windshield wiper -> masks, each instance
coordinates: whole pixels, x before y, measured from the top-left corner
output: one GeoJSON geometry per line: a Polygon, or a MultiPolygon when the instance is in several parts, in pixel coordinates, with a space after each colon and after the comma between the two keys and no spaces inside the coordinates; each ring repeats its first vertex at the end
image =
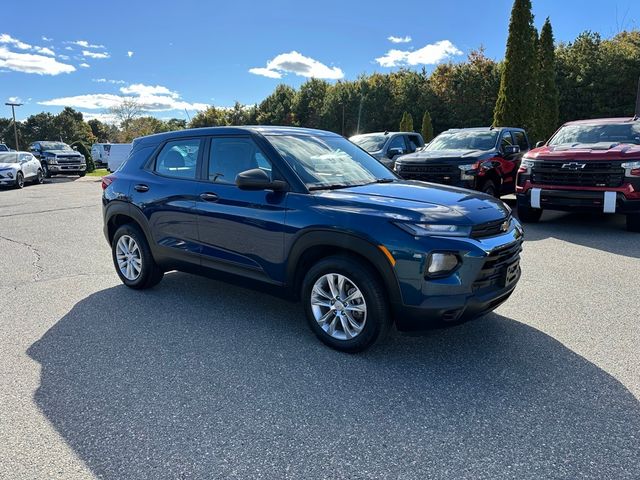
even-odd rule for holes
{"type": "Polygon", "coordinates": [[[348,188],[353,186],[355,185],[343,183],[335,183],[337,184],[333,184],[317,185],[309,186],[308,189],[309,191],[320,190],[331,190],[335,189],[348,188]]]}
{"type": "Polygon", "coordinates": [[[377,179],[371,182],[369,182],[362,185],[365,185],[377,184],[386,183],[392,183],[397,179],[391,178],[383,178],[381,179],[377,179]]]}

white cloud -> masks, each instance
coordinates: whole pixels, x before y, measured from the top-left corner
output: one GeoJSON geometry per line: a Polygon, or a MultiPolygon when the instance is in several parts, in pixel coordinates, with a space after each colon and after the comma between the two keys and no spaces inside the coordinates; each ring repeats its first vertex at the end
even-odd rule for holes
{"type": "Polygon", "coordinates": [[[281,54],[267,62],[266,67],[261,67],[251,68],[248,72],[258,75],[265,76],[271,78],[281,78],[283,74],[289,73],[293,73],[299,76],[323,79],[339,79],[344,78],[344,73],[339,67],[330,67],[310,57],[306,57],[295,51],[290,52],[281,54]]]}
{"type": "Polygon", "coordinates": [[[98,78],[96,79],[92,79],[93,82],[100,83],[120,84],[124,84],[127,83],[123,80],[118,80],[102,78],[98,78]]]}
{"type": "Polygon", "coordinates": [[[392,67],[410,65],[410,66],[421,65],[432,65],[437,64],[455,55],[461,55],[462,53],[453,43],[448,40],[443,40],[433,44],[429,44],[422,48],[414,51],[409,50],[407,51],[394,49],[390,50],[383,56],[375,59],[378,64],[384,67],[392,67]]]}
{"type": "Polygon", "coordinates": [[[121,95],[105,93],[81,95],[57,98],[40,102],[41,105],[54,106],[68,106],[76,108],[92,110],[104,110],[120,105],[124,98],[132,98],[140,105],[142,110],[149,112],[155,112],[177,110],[205,110],[209,105],[202,103],[192,103],[182,100],[178,93],[174,92],[163,86],[149,86],[142,84],[133,84],[121,89],[122,93],[129,93],[128,97],[121,95]]]}
{"type": "Polygon", "coordinates": [[[134,52],[132,51],[127,51],[127,55],[130,59],[134,54],[134,52]]]}
{"type": "Polygon", "coordinates": [[[390,36],[386,38],[391,42],[396,44],[399,43],[407,43],[411,42],[412,38],[408,35],[403,37],[391,36],[390,36]]]}
{"type": "Polygon", "coordinates": [[[113,114],[81,111],[84,121],[94,120],[98,120],[104,123],[111,124],[117,124],[119,119],[113,114]]]}
{"type": "Polygon", "coordinates": [[[76,70],[75,66],[59,62],[54,58],[47,56],[36,54],[12,52],[5,47],[0,47],[0,68],[5,68],[16,71],[27,73],[32,73],[42,75],[57,75],[63,73],[69,73],[76,70]]]}
{"type": "Polygon", "coordinates": [[[70,57],[67,55],[61,54],[57,56],[59,57],[59,58],[63,60],[68,60],[66,61],[70,60],[70,57]]]}
{"type": "Polygon", "coordinates": [[[69,43],[77,45],[85,48],[98,49],[104,49],[105,47],[104,45],[92,44],[91,44],[85,40],[79,40],[72,42],[67,42],[69,43]]]}
{"type": "Polygon", "coordinates": [[[13,97],[8,97],[7,101],[10,103],[22,103],[20,97],[12,96],[13,97]]]}
{"type": "Polygon", "coordinates": [[[6,44],[11,45],[19,49],[24,50],[28,50],[33,47],[29,44],[25,43],[10,36],[9,34],[4,33],[0,35],[0,44],[6,44]]]}
{"type": "Polygon", "coordinates": [[[45,41],[49,42],[53,40],[52,38],[49,38],[45,36],[43,36],[40,38],[44,41],[45,41]]]}
{"type": "Polygon", "coordinates": [[[90,64],[89,64],[85,62],[85,63],[78,64],[80,65],[78,66],[85,68],[89,68],[90,66],[90,64]]]}
{"type": "Polygon", "coordinates": [[[47,55],[54,56],[55,56],[55,52],[50,48],[46,47],[43,47],[35,46],[34,49],[36,52],[47,55]]]}
{"type": "Polygon", "coordinates": [[[65,50],[69,51],[73,51],[73,48],[71,46],[67,46],[66,48],[65,46],[65,50]]]}
{"type": "Polygon", "coordinates": [[[83,50],[82,53],[83,56],[96,59],[105,59],[110,57],[110,56],[108,52],[92,52],[87,50],[83,50]]]}

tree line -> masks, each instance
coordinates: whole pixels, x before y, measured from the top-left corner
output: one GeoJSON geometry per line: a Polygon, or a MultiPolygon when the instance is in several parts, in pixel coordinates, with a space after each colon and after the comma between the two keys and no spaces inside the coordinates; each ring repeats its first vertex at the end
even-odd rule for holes
{"type": "MultiPolygon", "coordinates": [[[[188,122],[182,119],[161,120],[144,114],[133,99],[112,111],[118,120],[117,126],[93,119],[85,122],[80,112],[67,107],[57,115],[45,112],[33,115],[17,125],[22,149],[35,140],[79,141],[89,145],[95,142],[128,142],[139,136],[186,128],[232,125],[286,125],[325,129],[349,136],[356,133],[402,129],[422,132],[426,140],[447,129],[477,126],[504,125],[527,128],[532,141],[547,139],[561,123],[576,119],[633,115],[636,87],[640,73],[640,30],[623,31],[609,38],[603,38],[597,33],[586,31],[571,42],[555,44],[550,19],[546,20],[540,32],[534,28],[530,0],[515,0],[511,16],[505,59],[497,62],[487,57],[482,48],[471,52],[464,61],[439,64],[433,71],[401,69],[392,73],[363,75],[354,80],[331,83],[311,78],[296,89],[282,83],[258,105],[244,105],[238,102],[229,108],[211,106],[197,114],[188,122]]],[[[0,117],[0,138],[13,148],[13,120],[0,117]]]]}

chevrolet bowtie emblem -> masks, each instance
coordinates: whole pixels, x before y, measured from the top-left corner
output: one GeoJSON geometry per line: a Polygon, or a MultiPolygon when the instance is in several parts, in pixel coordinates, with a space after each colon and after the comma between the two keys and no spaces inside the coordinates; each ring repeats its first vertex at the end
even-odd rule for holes
{"type": "Polygon", "coordinates": [[[586,165],[587,164],[583,163],[572,162],[570,163],[566,163],[562,165],[562,168],[565,169],[575,170],[584,169],[586,165]]]}

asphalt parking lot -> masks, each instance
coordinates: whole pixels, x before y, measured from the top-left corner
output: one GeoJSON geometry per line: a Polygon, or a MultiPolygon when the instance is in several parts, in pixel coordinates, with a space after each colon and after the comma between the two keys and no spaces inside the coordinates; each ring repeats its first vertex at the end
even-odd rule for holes
{"type": "Polygon", "coordinates": [[[143,292],[129,290],[117,279],[101,229],[100,184],[93,178],[55,179],[44,185],[0,192],[0,478],[304,478],[637,479],[640,471],[640,235],[625,232],[624,218],[545,213],[542,224],[527,227],[522,279],[513,297],[493,314],[460,326],[404,336],[394,331],[386,342],[361,355],[342,354],[324,347],[307,328],[300,306],[242,288],[180,273],[169,273],[157,288],[143,292]]]}

